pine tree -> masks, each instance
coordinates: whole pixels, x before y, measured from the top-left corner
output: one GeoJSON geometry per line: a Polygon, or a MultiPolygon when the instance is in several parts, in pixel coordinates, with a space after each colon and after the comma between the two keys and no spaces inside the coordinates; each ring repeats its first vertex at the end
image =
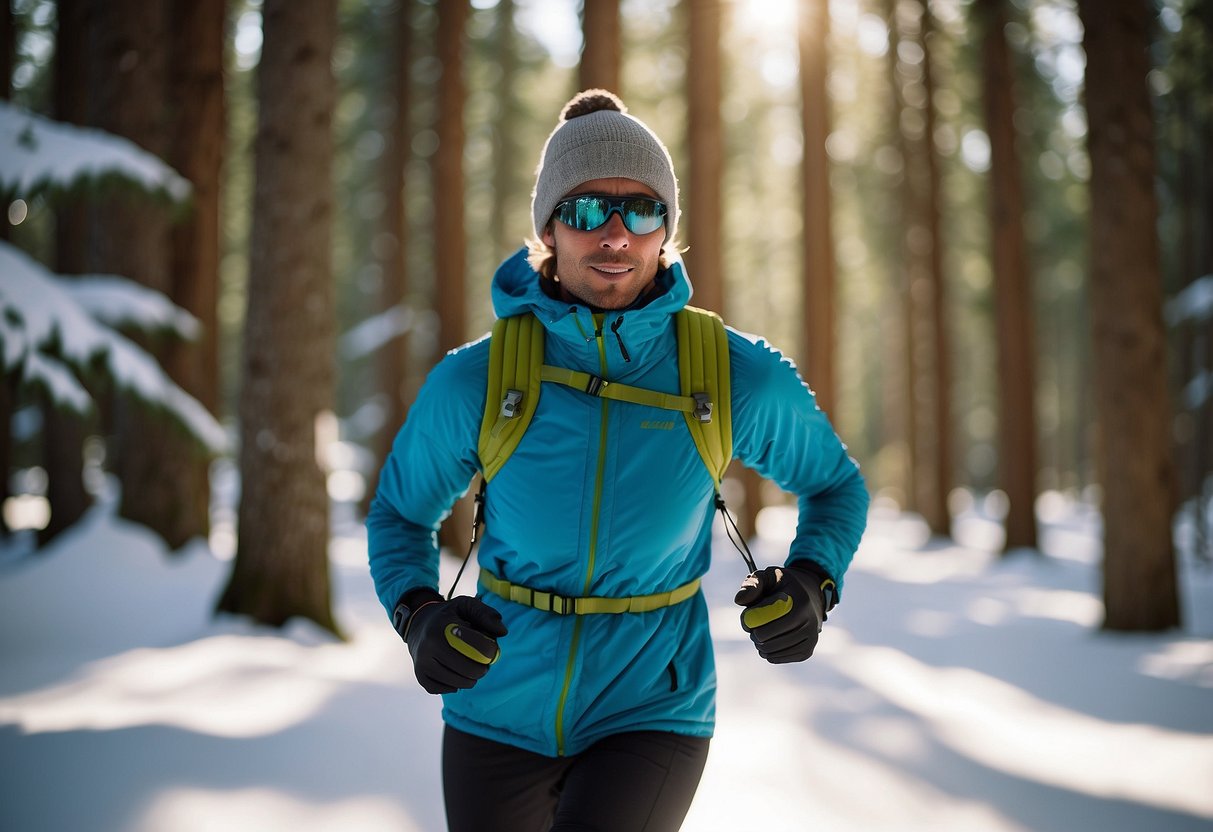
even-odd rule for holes
{"type": "MultiPolygon", "coordinates": [[[[50,505],[49,524],[39,532],[39,545],[44,546],[78,521],[92,502],[83,481],[83,446],[90,421],[49,401],[43,404],[43,460],[47,476],[47,498],[50,505]]],[[[84,58],[88,50],[88,23],[89,3],[85,0],[61,0],[56,8],[57,24],[53,87],[54,117],[62,122],[83,126],[87,121],[88,65],[84,58]]],[[[57,206],[55,225],[55,271],[65,275],[85,273],[89,270],[87,209],[83,201],[73,200],[57,206]]]]}
{"type": "Polygon", "coordinates": [[[278,627],[297,615],[334,630],[328,573],[329,505],[322,462],[325,415],[331,415],[334,385],[334,324],[331,252],[334,81],[331,64],[336,30],[336,0],[264,0],[262,55],[257,77],[258,127],[255,145],[255,187],[240,409],[241,420],[239,541],[232,573],[217,608],[278,627]]]}
{"type": "Polygon", "coordinates": [[[1145,0],[1079,0],[1079,11],[1084,27],[1085,73],[1091,179],[1091,271],[1096,399],[1103,478],[1105,629],[1151,632],[1177,626],[1180,618],[1171,522],[1175,506],[1175,481],[1170,438],[1170,406],[1165,380],[1165,342],[1161,310],[1161,281],[1157,221],[1153,119],[1147,86],[1149,14],[1145,0]]]}
{"type": "Polygon", "coordinates": [[[801,106],[804,143],[802,168],[804,325],[805,338],[804,365],[807,378],[816,394],[818,406],[836,419],[837,386],[835,378],[836,352],[835,322],[838,314],[836,295],[834,250],[831,221],[830,174],[826,144],[831,124],[827,77],[830,20],[828,0],[801,0],[799,22],[801,106]]]}
{"type": "Polygon", "coordinates": [[[687,74],[689,171],[689,180],[684,197],[688,271],[694,283],[694,305],[724,314],[722,189],[723,183],[723,131],[721,113],[721,68],[720,45],[721,9],[718,0],[690,0],[688,7],[689,70],[687,74]]]}
{"type": "MultiPolygon", "coordinates": [[[[464,205],[465,193],[463,160],[465,145],[464,112],[466,93],[463,75],[463,55],[466,27],[470,8],[466,0],[452,0],[440,4],[438,11],[437,48],[441,71],[438,94],[438,145],[433,164],[435,292],[435,306],[439,320],[439,356],[465,342],[467,323],[466,295],[467,237],[464,225],[464,205]]],[[[471,516],[466,505],[461,501],[441,528],[442,544],[456,549],[467,539],[466,530],[471,516]]]]}
{"type": "Polygon", "coordinates": [[[1031,288],[1023,223],[1025,203],[1014,121],[1015,91],[1011,60],[1004,33],[1006,18],[1003,0],[982,0],[978,7],[983,19],[983,98],[987,133],[991,144],[990,192],[991,256],[994,278],[999,355],[999,480],[1009,500],[1004,550],[1036,547],[1035,497],[1036,449],[1035,384],[1031,288]]]}
{"type": "Polygon", "coordinates": [[[619,0],[584,0],[582,15],[583,51],[579,69],[579,89],[604,88],[621,95],[622,33],[619,0]]]}
{"type": "MultiPolygon", "coordinates": [[[[194,185],[190,210],[173,225],[171,237],[171,299],[199,320],[203,332],[197,342],[171,344],[166,351],[165,368],[173,379],[213,413],[219,412],[218,309],[220,241],[219,203],[221,166],[225,136],[225,113],[223,59],[226,0],[174,0],[169,7],[171,40],[169,78],[172,119],[167,161],[194,185]]],[[[181,537],[208,534],[210,501],[209,456],[187,437],[170,437],[170,454],[181,462],[176,486],[181,504],[181,537]]]]}

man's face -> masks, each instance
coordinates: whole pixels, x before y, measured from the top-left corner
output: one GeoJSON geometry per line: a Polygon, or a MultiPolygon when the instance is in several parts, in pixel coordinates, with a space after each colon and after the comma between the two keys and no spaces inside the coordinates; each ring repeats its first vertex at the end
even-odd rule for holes
{"type": "MultiPolygon", "coordinates": [[[[543,234],[543,241],[555,251],[556,271],[562,293],[586,304],[602,309],[621,309],[632,303],[655,278],[665,234],[664,226],[646,235],[636,235],[626,229],[620,216],[615,212],[605,224],[591,231],[580,231],[553,219],[543,234]]],[[[656,193],[640,182],[625,178],[603,178],[585,182],[566,196],[589,194],[656,197],[656,193]]]]}

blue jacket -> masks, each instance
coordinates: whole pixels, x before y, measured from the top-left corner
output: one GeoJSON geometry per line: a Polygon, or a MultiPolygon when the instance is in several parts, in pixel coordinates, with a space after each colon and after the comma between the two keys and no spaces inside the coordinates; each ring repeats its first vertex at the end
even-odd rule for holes
{"type": "MultiPolygon", "coordinates": [[[[668,591],[704,574],[709,568],[714,486],[680,415],[658,409],[597,398],[560,385],[545,383],[533,421],[515,451],[487,488],[485,528],[478,553],[480,566],[510,582],[569,596],[632,596],[668,591]]],[[[548,755],[574,754],[606,735],[625,731],[658,730],[710,737],[714,723],[715,675],[707,608],[701,592],[681,604],[646,613],[559,615],[524,606],[485,592],[482,598],[500,612],[510,633],[500,640],[501,658],[473,688],[444,696],[443,720],[457,729],[548,755]]],[[[811,558],[840,584],[865,527],[868,497],[861,475],[790,360],[760,339],[729,329],[734,455],[799,498],[800,520],[788,560],[811,558]]],[[[448,353],[431,371],[393,445],[367,519],[370,565],[378,596],[389,615],[404,591],[438,582],[436,529],[480,467],[476,448],[484,409],[489,346],[486,337],[448,353]]],[[[501,317],[533,312],[547,328],[545,362],[632,385],[678,393],[677,347],[672,315],[690,299],[691,288],[680,261],[657,274],[659,295],[641,308],[606,312],[596,319],[589,309],[546,296],[522,249],[500,266],[491,285],[495,311],[501,317]]]]}

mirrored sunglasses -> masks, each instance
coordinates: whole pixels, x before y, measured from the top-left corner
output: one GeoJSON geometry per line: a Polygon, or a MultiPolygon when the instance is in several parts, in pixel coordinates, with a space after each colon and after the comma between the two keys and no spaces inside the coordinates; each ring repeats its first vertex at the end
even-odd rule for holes
{"type": "Polygon", "coordinates": [[[617,197],[601,195],[577,195],[557,202],[553,216],[562,223],[580,231],[592,231],[605,224],[613,213],[618,213],[625,227],[633,234],[642,235],[651,233],[664,226],[668,207],[658,200],[645,197],[617,197]]]}

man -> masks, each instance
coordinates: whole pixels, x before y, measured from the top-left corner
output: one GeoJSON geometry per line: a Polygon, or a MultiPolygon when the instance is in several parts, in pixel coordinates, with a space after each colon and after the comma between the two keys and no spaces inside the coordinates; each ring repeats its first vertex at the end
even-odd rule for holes
{"type": "MultiPolygon", "coordinates": [[[[655,408],[546,382],[526,432],[487,487],[479,596],[444,600],[438,591],[437,525],[484,464],[477,454],[489,372],[490,341],[483,339],[450,352],[430,373],[386,462],[368,520],[371,570],[378,594],[408,646],[419,682],[431,693],[444,693],[443,783],[451,830],[674,830],[680,827],[702,774],[714,721],[715,676],[706,605],[697,581],[709,567],[715,487],[686,425],[655,408]],[[552,598],[646,599],[646,611],[563,613],[552,598]]],[[[614,384],[668,392],[679,391],[679,349],[673,320],[692,292],[673,242],[679,216],[678,189],[669,154],[659,139],[612,94],[593,89],[570,100],[544,148],[533,193],[534,240],[500,266],[491,284],[495,312],[502,318],[532,313],[544,327],[544,363],[589,374],[614,384]]],[[[754,572],[738,594],[744,627],[768,662],[802,661],[810,656],[864,528],[868,498],[861,476],[790,361],[763,341],[728,330],[734,455],[800,498],[800,524],[785,565],[754,572]]]]}

